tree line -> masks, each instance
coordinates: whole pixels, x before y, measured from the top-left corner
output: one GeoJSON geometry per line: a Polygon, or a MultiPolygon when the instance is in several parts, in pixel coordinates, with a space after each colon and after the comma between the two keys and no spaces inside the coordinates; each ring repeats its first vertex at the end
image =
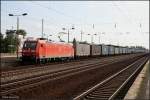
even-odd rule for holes
{"type": "Polygon", "coordinates": [[[21,29],[19,30],[15,31],[17,30],[6,30],[5,34],[6,34],[5,38],[4,36],[1,32],[0,35],[0,39],[1,47],[0,52],[3,53],[15,53],[17,49],[17,47],[20,43],[20,41],[17,37],[17,35],[23,35],[21,36],[25,37],[27,33],[25,30],[21,29]]]}

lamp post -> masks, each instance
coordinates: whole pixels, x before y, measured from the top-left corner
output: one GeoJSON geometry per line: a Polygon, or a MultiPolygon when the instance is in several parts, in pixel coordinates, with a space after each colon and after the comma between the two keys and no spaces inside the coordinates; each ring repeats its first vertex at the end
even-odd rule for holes
{"type": "Polygon", "coordinates": [[[100,43],[100,36],[101,34],[105,34],[105,32],[100,33],[102,32],[98,32],[99,36],[99,45],[100,43]]]}
{"type": "Polygon", "coordinates": [[[7,14],[10,16],[16,16],[17,18],[17,28],[16,33],[17,37],[17,60],[18,58],[18,51],[19,47],[18,46],[19,46],[18,42],[19,44],[18,36],[19,24],[19,16],[26,16],[28,14],[26,13],[22,13],[24,14],[17,15],[11,14],[7,14]]]}
{"type": "Polygon", "coordinates": [[[91,35],[91,44],[95,43],[93,41],[93,36],[95,35],[96,36],[98,34],[92,34],[94,35],[88,34],[86,35],[91,35]]]}
{"type": "Polygon", "coordinates": [[[81,43],[83,39],[83,35],[84,33],[81,29],[81,43]]]}
{"type": "Polygon", "coordinates": [[[69,30],[74,30],[75,29],[72,25],[72,28],[61,28],[64,30],[68,30],[68,44],[69,42],[69,34],[70,36],[69,30]]]}

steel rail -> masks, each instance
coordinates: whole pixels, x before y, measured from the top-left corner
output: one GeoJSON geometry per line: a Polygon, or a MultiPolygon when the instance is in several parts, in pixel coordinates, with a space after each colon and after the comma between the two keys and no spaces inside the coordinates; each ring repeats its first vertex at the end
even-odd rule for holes
{"type": "MultiPolygon", "coordinates": [[[[32,73],[33,75],[30,75],[25,73],[26,75],[28,75],[28,78],[29,78],[29,76],[32,77],[34,75],[35,77],[36,75],[42,75],[44,73],[46,74],[46,73],[54,73],[59,71],[63,71],[63,70],[71,69],[74,68],[75,66],[74,67],[69,67],[69,68],[63,68],[64,69],[58,70],[58,71],[53,71],[53,72],[46,72],[49,71],[48,68],[47,69],[39,70],[38,71],[41,71],[41,74],[38,74],[36,73],[36,75],[33,74],[35,72],[37,72],[37,70],[35,69],[36,71],[33,70],[28,71],[28,73],[30,73],[30,71],[32,71],[32,73]],[[42,72],[44,72],[42,73],[42,72]]],[[[100,62],[99,61],[97,63],[103,62],[104,63],[103,61],[111,61],[111,60],[116,60],[122,58],[123,59],[122,57],[119,57],[120,58],[102,59],[102,60],[100,60],[100,62]]],[[[93,62],[91,63],[91,62],[90,63],[87,63],[76,67],[77,68],[82,66],[87,66],[87,65],[94,64],[95,62],[93,62]]],[[[12,77],[16,77],[16,78],[19,78],[19,76],[13,76],[13,75],[10,76],[11,80],[8,81],[7,82],[10,82],[13,81],[12,79],[13,79],[12,77]]],[[[1,78],[1,83],[3,84],[3,83],[7,83],[3,81],[5,79],[1,78]]],[[[21,74],[22,77],[24,74],[21,74]]],[[[126,56],[127,57],[127,56],[126,56]]],[[[132,56],[131,57],[132,57],[132,56]]],[[[125,57],[124,57],[125,58],[125,57]]],[[[50,68],[49,68],[50,69],[50,68]]],[[[51,70],[50,70],[51,71],[51,70]]],[[[27,77],[26,77],[27,78],[27,77]]],[[[5,78],[6,79],[6,78],[5,78]]],[[[17,79],[16,80],[17,80],[17,79]]]]}
{"type": "Polygon", "coordinates": [[[130,75],[130,77],[119,87],[116,91],[109,99],[110,100],[114,99],[115,97],[121,90],[130,80],[131,80],[132,76],[133,78],[136,73],[137,72],[138,72],[141,67],[146,63],[148,59],[144,60],[146,61],[142,61],[144,62],[140,64],[142,65],[138,65],[140,66],[134,71],[132,75],[130,75]]]}
{"type": "MultiPolygon", "coordinates": [[[[10,71],[2,72],[1,73],[1,77],[3,77],[7,75],[10,75],[18,73],[22,74],[22,72],[28,72],[28,70],[32,70],[37,69],[35,70],[40,69],[38,70],[45,68],[46,68],[50,65],[41,66],[37,68],[37,67],[31,67],[34,66],[36,65],[28,65],[31,66],[29,69],[29,67],[25,69],[19,69],[10,71]]],[[[63,63],[58,63],[58,65],[65,65],[69,63],[65,63],[61,64],[63,63]]],[[[81,60],[79,63],[86,61],[86,60],[88,61],[90,59],[88,59],[84,60],[81,60]]],[[[77,63],[79,62],[72,62],[70,63],[68,64],[77,63]]],[[[115,58],[116,56],[114,56],[112,57],[108,57],[111,58],[115,58]]],[[[124,55],[125,57],[129,55],[124,55]]],[[[117,57],[123,57],[121,56],[117,56],[117,57]]],[[[105,59],[109,59],[107,58],[102,58],[105,59]]],[[[131,55],[133,56],[136,54],[131,55]]],[[[139,55],[140,55],[140,54],[139,53],[139,55]]],[[[97,59],[97,58],[96,57],[96,59],[97,59]]]]}
{"type": "MultiPolygon", "coordinates": [[[[33,70],[33,69],[37,69],[38,66],[38,69],[43,68],[43,67],[48,67],[49,65],[52,65],[52,66],[56,64],[58,64],[58,65],[65,65],[65,64],[68,64],[67,62],[62,63],[60,62],[60,63],[55,63],[55,62],[51,64],[50,63],[47,63],[47,64],[35,64],[35,65],[25,65],[28,66],[28,67],[22,69],[15,69],[15,70],[4,71],[4,72],[1,72],[2,75],[4,75],[4,74],[10,74],[10,73],[14,73],[15,74],[14,72],[20,72],[20,70],[25,71],[29,69],[32,69],[33,70]],[[36,66],[36,67],[35,67],[36,66]]],[[[83,61],[83,62],[90,59],[80,59],[80,60],[73,60],[73,61],[71,61],[71,63],[76,63],[79,62],[79,61],[82,62],[83,61]]],[[[94,59],[97,59],[97,58],[94,58],[94,59]]],[[[19,66],[19,67],[22,67],[22,66],[19,66]]],[[[104,58],[105,60],[106,58],[104,58]]],[[[24,64],[23,66],[25,66],[24,64]]],[[[91,58],[92,59],[92,58],[91,58]]],[[[70,63],[69,63],[70,64],[70,63]]]]}
{"type": "MultiPolygon", "coordinates": [[[[136,61],[129,65],[127,67],[116,73],[110,77],[109,77],[96,85],[95,86],[91,88],[79,95],[74,98],[73,100],[80,100],[84,98],[86,96],[91,93],[105,83],[109,81],[118,76],[118,75],[126,70],[131,67],[135,64],[139,62],[140,61],[142,61],[140,60],[145,58],[146,57],[142,57],[142,58],[136,61]]],[[[145,63],[144,61],[141,65],[145,63]]],[[[112,95],[112,99],[115,95],[115,93],[113,97],[112,95]]],[[[145,62],[147,60],[146,58],[145,62]]]]}
{"type": "MultiPolygon", "coordinates": [[[[95,66],[100,64],[93,64],[95,65],[87,66],[91,69],[87,69],[87,67],[83,67],[85,68],[81,70],[80,68],[75,70],[73,68],[72,72],[74,70],[76,72],[73,73],[70,71],[72,70],[69,70],[71,73],[69,74],[62,75],[58,77],[55,77],[54,77],[50,79],[49,77],[55,76],[53,75],[48,75],[50,74],[43,76],[34,78],[25,80],[21,81],[21,83],[25,83],[28,81],[26,80],[31,81],[33,81],[33,79],[38,80],[40,79],[41,80],[40,78],[43,77],[44,79],[43,78],[44,81],[43,82],[39,81],[41,82],[36,82],[35,84],[35,81],[32,85],[31,83],[30,86],[29,85],[29,84],[26,85],[16,89],[11,89],[6,91],[2,91],[3,96],[5,94],[6,94],[14,92],[21,89],[26,88],[31,86],[31,87],[37,85],[41,84],[42,82],[42,84],[47,82],[51,80],[58,79],[68,76],[72,75],[71,74],[73,75],[74,74],[84,71],[90,70],[98,67],[92,67],[90,66],[95,66]],[[47,75],[48,80],[45,80],[45,79],[47,75]],[[80,71],[77,71],[78,70],[80,71]]],[[[7,84],[2,85],[2,88],[10,85],[16,84],[18,83],[10,83],[9,85],[7,84]]],[[[106,64],[102,66],[108,65],[109,64],[106,64]]],[[[63,74],[64,73],[60,73],[59,71],[59,74],[63,74]]],[[[58,75],[58,73],[56,73],[57,75],[56,76],[58,75]]],[[[119,61],[114,61],[117,62],[119,61]]],[[[114,63],[113,61],[112,63],[114,63]]]]}

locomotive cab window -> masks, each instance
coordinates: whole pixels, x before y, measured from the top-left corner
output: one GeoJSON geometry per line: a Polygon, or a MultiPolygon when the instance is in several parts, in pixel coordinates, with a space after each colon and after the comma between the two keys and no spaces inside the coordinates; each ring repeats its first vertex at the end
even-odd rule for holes
{"type": "Polygon", "coordinates": [[[32,50],[36,49],[37,42],[33,41],[28,41],[24,43],[23,49],[32,49],[32,50]]]}

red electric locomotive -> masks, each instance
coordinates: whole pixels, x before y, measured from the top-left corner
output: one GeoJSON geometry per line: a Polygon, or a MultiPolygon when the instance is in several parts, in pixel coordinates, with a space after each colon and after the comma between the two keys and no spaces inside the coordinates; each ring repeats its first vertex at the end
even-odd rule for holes
{"type": "Polygon", "coordinates": [[[22,51],[22,61],[32,60],[36,62],[47,61],[53,60],[56,59],[65,59],[65,58],[69,59],[74,57],[74,49],[72,45],[67,43],[63,43],[59,42],[60,43],[52,42],[45,40],[38,39],[36,40],[26,40],[24,43],[22,51]]]}

